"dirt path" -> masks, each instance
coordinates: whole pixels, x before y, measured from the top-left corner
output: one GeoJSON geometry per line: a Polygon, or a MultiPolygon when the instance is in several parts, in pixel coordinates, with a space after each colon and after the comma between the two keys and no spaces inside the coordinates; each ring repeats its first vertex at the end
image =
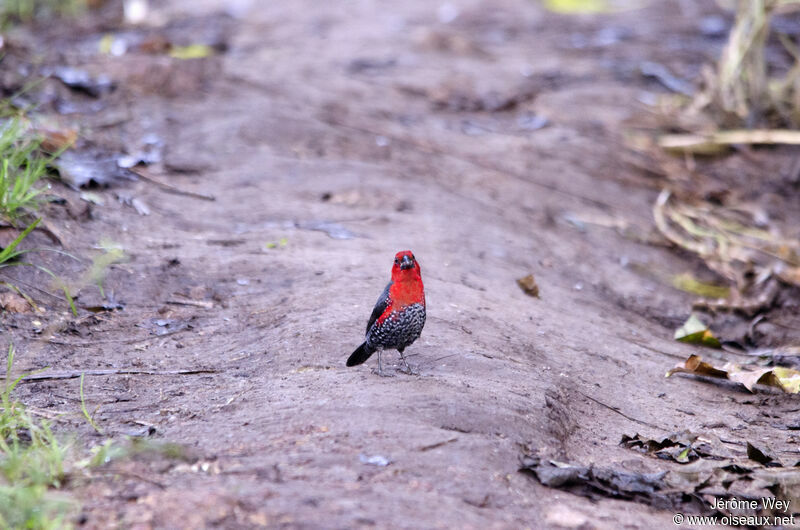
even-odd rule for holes
{"type": "MultiPolygon", "coordinates": [[[[309,1],[252,6],[230,25],[229,49],[206,93],[172,98],[142,96],[130,105],[135,121],[122,127],[127,138],[151,129],[165,138],[169,183],[216,197],[214,202],[169,193],[143,180],[128,189],[152,208],[147,218],[117,207],[99,208],[83,230],[70,235],[69,246],[92,245],[100,234],[114,235],[132,261],[111,271],[107,284],[127,308],[81,324],[80,335],[61,333],[56,345],[21,339],[21,368],[49,365],[61,370],[130,367],[161,369],[214,368],[218,373],[180,376],[105,376],[86,379],[87,398],[106,434],[121,435],[152,425],[158,438],[187,445],[200,461],[180,466],[135,461],[129,476],[79,487],[89,527],[247,527],[538,528],[557,525],[605,528],[660,528],[670,526],[672,514],[630,502],[586,499],[546,488],[517,471],[523,450],[590,463],[616,463],[635,472],[668,466],[617,446],[622,434],[660,435],[684,429],[722,432],[739,444],[753,434],[779,444],[783,434],[757,421],[752,396],[683,378],[664,379],[664,372],[694,350],[670,339],[675,325],[685,318],[690,299],[636,273],[631,263],[656,263],[676,273],[687,267],[671,253],[630,240],[591,220],[623,220],[648,232],[656,190],[630,184],[632,177],[616,156],[622,123],[644,107],[636,99],[659,86],[633,74],[638,61],[691,57],[689,70],[707,58],[691,54],[696,14],[680,2],[602,18],[568,19],[547,14],[531,1],[457,2],[458,18],[446,24],[447,9],[424,1],[327,4],[309,1]],[[412,248],[422,265],[430,314],[422,338],[408,350],[421,375],[378,378],[365,366],[346,370],[343,360],[360,343],[366,319],[389,274],[393,253],[412,248]],[[610,26],[625,38],[615,45],[574,47],[610,26]],[[523,294],[515,280],[533,272],[542,290],[541,300],[523,294]],[[679,51],[670,48],[669,34],[687,36],[679,51]],[[384,467],[361,462],[377,454],[392,462],[384,467]],[[535,116],[547,117],[548,125],[537,130],[535,116]]],[[[54,410],[75,410],[77,381],[25,384],[22,398],[54,410]]],[[[166,15],[213,16],[218,5],[175,0],[161,10],[166,15]]]]}

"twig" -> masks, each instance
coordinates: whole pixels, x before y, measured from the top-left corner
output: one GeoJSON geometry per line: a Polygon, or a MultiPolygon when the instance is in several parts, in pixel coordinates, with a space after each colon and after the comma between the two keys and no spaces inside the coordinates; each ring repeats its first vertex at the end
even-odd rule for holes
{"type": "Polygon", "coordinates": [[[214,306],[213,302],[207,301],[183,300],[170,299],[166,301],[167,304],[180,305],[192,306],[199,307],[207,309],[212,309],[214,306]]]}
{"type": "Polygon", "coordinates": [[[141,178],[158,186],[168,192],[173,194],[186,196],[209,201],[214,201],[217,199],[214,196],[197,192],[189,191],[181,189],[173,185],[163,182],[149,174],[144,168],[132,168],[131,171],[141,178]]]}
{"type": "Polygon", "coordinates": [[[140,474],[127,470],[116,470],[113,472],[95,476],[100,476],[108,478],[115,479],[121,476],[127,477],[139,480],[143,482],[151,484],[161,489],[166,489],[167,486],[164,484],[155,480],[148,478],[140,474]]]}
{"type": "MultiPolygon", "coordinates": [[[[124,369],[112,369],[82,370],[44,373],[30,375],[22,379],[21,382],[28,382],[46,380],[55,380],[80,378],[82,374],[90,376],[123,375],[151,375],[155,376],[207,374],[218,373],[217,369],[200,369],[166,370],[163,371],[155,370],[122,368],[124,369]]],[[[7,376],[3,378],[5,380],[7,376]]]]}
{"type": "Polygon", "coordinates": [[[685,360],[685,355],[675,354],[663,351],[656,348],[650,346],[642,342],[628,338],[620,337],[621,338],[644,349],[667,356],[681,360],[685,360]]]}
{"type": "Polygon", "coordinates": [[[456,441],[459,439],[455,437],[450,439],[427,445],[418,448],[418,451],[422,452],[434,449],[456,441]]]}
{"type": "Polygon", "coordinates": [[[225,403],[225,404],[217,408],[221,409],[230,405],[237,399],[247,392],[253,389],[253,385],[249,385],[239,392],[230,397],[225,403]]]}
{"type": "Polygon", "coordinates": [[[30,406],[26,406],[26,410],[32,414],[40,416],[52,421],[58,420],[65,418],[73,412],[55,412],[30,406]]]}
{"type": "Polygon", "coordinates": [[[617,408],[602,402],[580,391],[577,391],[582,395],[588,399],[616,413],[629,420],[651,428],[653,428],[665,432],[669,432],[669,430],[647,422],[632,417],[622,412],[617,408]]]}
{"type": "Polygon", "coordinates": [[[738,144],[777,144],[800,145],[800,131],[784,129],[760,129],[756,130],[740,130],[720,131],[706,135],[700,134],[670,134],[661,136],[658,140],[658,145],[662,148],[667,150],[699,152],[717,147],[738,144]]]}
{"type": "Polygon", "coordinates": [[[165,484],[155,480],[146,477],[138,473],[128,470],[117,470],[116,473],[118,475],[127,476],[132,478],[137,479],[143,482],[151,484],[163,490],[167,488],[165,484]]]}
{"type": "MultiPolygon", "coordinates": [[[[450,354],[440,357],[428,362],[428,363],[425,364],[433,364],[437,362],[453,356],[460,355],[457,353],[453,353],[455,354],[450,354]]],[[[405,357],[411,357],[412,355],[408,355],[405,357]]],[[[413,354],[413,355],[417,355],[418,354],[413,354]]]]}
{"type": "Polygon", "coordinates": [[[27,288],[36,290],[39,292],[56,300],[61,301],[64,299],[60,296],[52,293],[41,288],[31,284],[23,280],[19,279],[11,279],[6,275],[2,273],[2,277],[8,278],[9,282],[12,282],[24,285],[27,288]]]}
{"type": "Polygon", "coordinates": [[[92,347],[101,344],[115,343],[130,344],[147,341],[159,337],[154,335],[146,338],[124,339],[106,339],[89,342],[78,342],[64,341],[51,338],[47,340],[47,343],[57,345],[61,345],[73,347],[92,347]]]}
{"type": "Polygon", "coordinates": [[[159,335],[149,335],[145,337],[132,338],[106,339],[84,342],[75,342],[58,340],[51,338],[47,342],[51,344],[62,345],[74,347],[92,347],[101,344],[115,343],[130,344],[135,344],[165,337],[181,332],[190,330],[189,326],[184,326],[163,333],[159,335]]]}

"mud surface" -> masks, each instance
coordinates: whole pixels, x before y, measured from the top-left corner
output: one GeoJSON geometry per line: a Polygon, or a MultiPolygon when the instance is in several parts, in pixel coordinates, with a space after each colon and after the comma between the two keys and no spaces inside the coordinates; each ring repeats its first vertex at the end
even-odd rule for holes
{"type": "MultiPolygon", "coordinates": [[[[646,9],[596,17],[560,17],[529,1],[459,2],[455,20],[431,2],[254,3],[229,16],[221,3],[173,0],[156,10],[171,32],[218,33],[225,53],[170,70],[154,56],[131,54],[115,59],[65,51],[68,61],[94,72],[109,71],[119,86],[99,112],[85,112],[96,137],[131,146],[152,132],[164,140],[164,162],[151,175],[182,190],[212,196],[213,200],[173,193],[143,178],[96,191],[107,200],[84,214],[52,204],[47,215],[62,222],[65,249],[84,253],[106,235],[123,246],[130,261],[112,267],[104,286],[125,309],[69,318],[55,299],[42,321],[48,341],[30,329],[30,315],[5,316],[20,353],[16,368],[71,370],[126,368],[154,370],[209,369],[215,372],[181,375],[112,375],[86,377],[86,401],[107,436],[138,434],[186,445],[189,462],[142,458],[126,463],[123,471],[72,487],[82,502],[86,528],[271,527],[514,528],[530,527],[671,528],[673,512],[621,500],[592,500],[545,487],[518,470],[523,452],[635,471],[655,471],[680,466],[619,447],[622,434],[657,437],[685,429],[715,434],[742,455],[747,440],[760,439],[779,452],[794,452],[784,423],[796,406],[791,398],[663,374],[697,348],[672,341],[673,330],[687,318],[693,297],[660,284],[632,263],[678,273],[697,267],[686,255],[641,241],[654,231],[651,208],[660,190],[619,158],[625,123],[647,112],[647,96],[666,89],[640,71],[642,60],[657,61],[684,79],[694,79],[723,43],[697,31],[702,15],[715,12],[713,2],[654,2],[646,9]],[[380,378],[366,365],[347,370],[343,361],[363,339],[363,327],[389,275],[393,254],[409,247],[421,263],[429,314],[422,337],[406,351],[420,375],[380,378]],[[116,201],[118,191],[140,199],[151,211],[145,217],[116,201]],[[533,272],[542,298],[526,296],[515,281],[533,272]],[[640,237],[627,237],[619,223],[635,227],[640,237]]],[[[79,416],[78,380],[23,383],[18,397],[40,410],[58,414],[90,444],[103,440],[79,416]]],[[[91,285],[77,299],[85,307],[103,303],[91,285]]],[[[89,28],[79,43],[95,46],[103,28],[89,28]]]]}

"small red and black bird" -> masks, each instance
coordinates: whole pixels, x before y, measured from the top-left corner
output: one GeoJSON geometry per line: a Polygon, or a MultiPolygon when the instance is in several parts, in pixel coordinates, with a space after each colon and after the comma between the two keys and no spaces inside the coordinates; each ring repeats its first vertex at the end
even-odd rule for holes
{"type": "Polygon", "coordinates": [[[346,363],[348,367],[364,363],[374,352],[378,351],[378,375],[384,375],[381,355],[383,349],[397,349],[407,372],[411,370],[403,354],[405,348],[412,344],[420,335],[425,323],[426,313],[424,289],[421,277],[421,269],[412,252],[408,250],[396,253],[391,279],[375,305],[367,325],[365,341],[351,354],[346,363]]]}

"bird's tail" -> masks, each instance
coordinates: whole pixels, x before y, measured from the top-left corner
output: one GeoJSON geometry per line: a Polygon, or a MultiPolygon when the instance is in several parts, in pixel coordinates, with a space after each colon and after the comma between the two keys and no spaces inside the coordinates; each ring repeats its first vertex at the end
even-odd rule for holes
{"type": "Polygon", "coordinates": [[[368,346],[366,342],[364,342],[351,354],[346,363],[347,367],[355,366],[364,363],[376,350],[368,346]]]}

